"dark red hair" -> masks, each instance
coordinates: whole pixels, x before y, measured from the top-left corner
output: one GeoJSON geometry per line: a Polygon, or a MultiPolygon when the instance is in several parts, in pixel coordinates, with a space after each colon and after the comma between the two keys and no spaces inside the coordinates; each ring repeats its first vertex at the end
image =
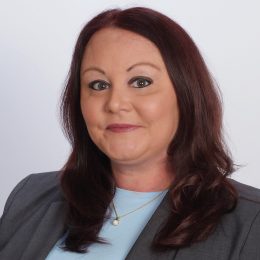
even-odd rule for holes
{"type": "Polygon", "coordinates": [[[180,117],[177,131],[168,149],[168,160],[175,178],[169,192],[171,211],[166,224],[159,230],[154,238],[152,246],[156,249],[177,248],[184,247],[205,239],[213,232],[222,215],[232,211],[236,205],[237,195],[235,190],[226,177],[234,171],[234,166],[224,142],[222,134],[222,110],[220,96],[200,53],[189,35],[175,22],[163,14],[147,8],[136,7],[123,10],[117,9],[109,10],[101,13],[88,22],[79,35],[76,45],[66,86],[62,95],[61,111],[64,130],[72,146],[72,150],[68,160],[63,169],[61,184],[65,197],[69,205],[67,220],[68,235],[65,241],[64,249],[77,252],[85,252],[90,244],[94,242],[105,243],[98,235],[103,224],[106,211],[114,195],[113,190],[114,183],[109,159],[90,139],[80,108],[80,69],[83,55],[85,48],[93,34],[104,27],[115,27],[131,31],[145,37],[155,44],[160,51],[177,96],[180,117]]]}

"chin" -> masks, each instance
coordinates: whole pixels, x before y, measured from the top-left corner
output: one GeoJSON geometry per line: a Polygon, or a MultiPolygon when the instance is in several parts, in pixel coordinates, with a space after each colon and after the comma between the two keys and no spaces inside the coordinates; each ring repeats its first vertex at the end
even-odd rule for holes
{"type": "Polygon", "coordinates": [[[142,148],[142,147],[134,145],[135,146],[130,147],[126,145],[120,145],[118,146],[113,145],[106,147],[109,148],[105,150],[106,155],[112,160],[118,161],[122,161],[127,160],[125,161],[131,160],[135,160],[139,158],[145,153],[145,149],[142,148]]]}
{"type": "Polygon", "coordinates": [[[140,154],[133,156],[135,155],[131,155],[131,157],[128,153],[128,155],[122,156],[123,155],[117,156],[109,156],[109,157],[112,163],[113,162],[119,164],[129,164],[127,165],[137,163],[140,159],[141,155],[140,154]]]}

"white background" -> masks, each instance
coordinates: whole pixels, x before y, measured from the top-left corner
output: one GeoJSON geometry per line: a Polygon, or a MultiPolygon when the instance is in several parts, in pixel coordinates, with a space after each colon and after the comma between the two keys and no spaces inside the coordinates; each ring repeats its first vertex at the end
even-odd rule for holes
{"type": "Polygon", "coordinates": [[[118,7],[147,6],[162,12],[179,22],[190,34],[200,49],[223,94],[224,106],[224,121],[226,137],[236,163],[245,165],[234,174],[233,178],[243,182],[260,188],[260,179],[258,167],[260,144],[259,134],[260,130],[260,86],[259,82],[260,70],[260,4],[259,0],[220,0],[216,1],[200,0],[170,0],[128,1],[46,0],[42,1],[28,0],[0,0],[0,137],[0,214],[9,193],[17,183],[28,174],[61,169],[71,149],[61,131],[58,116],[58,104],[60,95],[68,70],[74,45],[81,28],[92,17],[105,9],[118,7]]]}

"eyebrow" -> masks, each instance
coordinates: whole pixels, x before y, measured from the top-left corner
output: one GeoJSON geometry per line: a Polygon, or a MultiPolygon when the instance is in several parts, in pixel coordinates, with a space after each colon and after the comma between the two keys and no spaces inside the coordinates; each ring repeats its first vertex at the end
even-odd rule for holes
{"type": "MultiPolygon", "coordinates": [[[[128,67],[126,71],[128,72],[133,69],[133,68],[137,66],[144,65],[152,67],[160,71],[162,70],[159,67],[152,63],[148,62],[138,62],[140,63],[136,63],[129,67],[129,69],[128,67]]],[[[83,74],[89,71],[93,71],[92,70],[100,72],[100,73],[105,75],[106,74],[105,71],[97,67],[93,66],[94,67],[90,67],[84,70],[82,74],[83,74]]]]}
{"type": "Polygon", "coordinates": [[[128,72],[134,68],[134,67],[142,65],[146,65],[154,68],[160,71],[161,69],[159,67],[152,63],[148,62],[141,62],[134,64],[126,70],[128,72]]]}

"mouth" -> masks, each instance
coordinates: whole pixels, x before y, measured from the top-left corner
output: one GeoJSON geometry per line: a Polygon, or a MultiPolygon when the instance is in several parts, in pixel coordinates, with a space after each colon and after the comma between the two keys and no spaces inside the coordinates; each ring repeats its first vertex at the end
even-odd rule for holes
{"type": "Polygon", "coordinates": [[[136,125],[126,124],[111,124],[109,125],[108,125],[106,129],[112,132],[116,132],[118,133],[123,132],[127,132],[132,131],[140,127],[141,126],[136,125]]]}

